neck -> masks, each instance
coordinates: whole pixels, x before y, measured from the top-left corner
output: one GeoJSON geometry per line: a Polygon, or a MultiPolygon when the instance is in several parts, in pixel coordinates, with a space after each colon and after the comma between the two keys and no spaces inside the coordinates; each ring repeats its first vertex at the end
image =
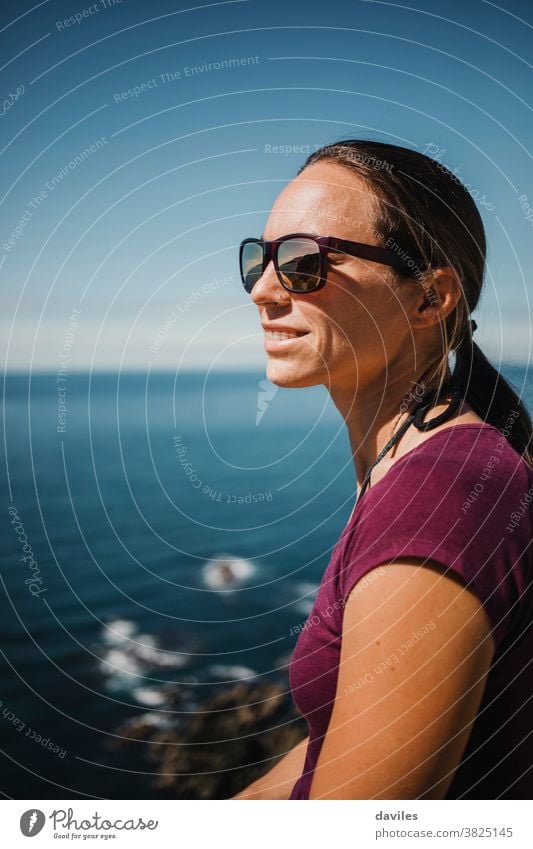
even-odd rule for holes
{"type": "MultiPolygon", "coordinates": [[[[357,483],[360,488],[368,471],[382,449],[420,401],[423,394],[427,392],[430,386],[436,386],[435,374],[436,361],[416,376],[410,369],[395,375],[389,370],[386,374],[374,377],[366,386],[359,385],[356,390],[353,384],[349,386],[330,386],[329,390],[333,401],[346,423],[348,430],[357,483]]],[[[410,427],[401,438],[407,444],[410,427]]]]}

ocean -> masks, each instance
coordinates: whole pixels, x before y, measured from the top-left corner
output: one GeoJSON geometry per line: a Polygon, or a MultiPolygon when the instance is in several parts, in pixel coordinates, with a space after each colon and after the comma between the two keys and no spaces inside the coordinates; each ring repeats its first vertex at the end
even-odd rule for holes
{"type": "MultiPolygon", "coordinates": [[[[139,718],[163,729],[179,714],[183,722],[209,694],[240,681],[286,681],[287,663],[334,545],[352,511],[355,495],[354,473],[345,427],[323,387],[297,390],[276,389],[259,373],[73,373],[7,374],[4,386],[3,431],[3,531],[0,542],[1,642],[0,736],[4,796],[22,799],[85,798],[158,798],[140,753],[144,744],[117,746],[123,724],[139,718]],[[178,711],[172,698],[177,690],[182,695],[178,711]]],[[[523,366],[501,367],[532,410],[533,374],[523,366]]]]}

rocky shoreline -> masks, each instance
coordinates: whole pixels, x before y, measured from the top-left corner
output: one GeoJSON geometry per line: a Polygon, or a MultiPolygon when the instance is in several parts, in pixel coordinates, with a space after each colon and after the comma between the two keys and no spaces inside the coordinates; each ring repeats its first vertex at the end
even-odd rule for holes
{"type": "Polygon", "coordinates": [[[152,773],[151,788],[166,798],[189,799],[229,799],[272,768],[279,759],[307,735],[307,724],[295,708],[288,686],[271,680],[240,682],[229,688],[221,689],[196,705],[194,711],[182,712],[183,699],[179,689],[172,693],[172,707],[176,712],[176,719],[168,720],[165,727],[151,722],[148,715],[126,721],[116,731],[117,736],[111,745],[113,749],[122,749],[143,741],[147,743],[145,757],[146,771],[152,773]]]}

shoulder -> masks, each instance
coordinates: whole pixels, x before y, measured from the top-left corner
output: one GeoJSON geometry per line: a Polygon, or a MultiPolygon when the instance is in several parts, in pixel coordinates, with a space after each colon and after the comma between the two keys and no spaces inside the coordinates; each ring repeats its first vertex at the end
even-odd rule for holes
{"type": "Polygon", "coordinates": [[[347,528],[342,545],[339,588],[345,598],[358,581],[371,569],[399,558],[418,557],[439,563],[469,586],[488,611],[499,640],[510,625],[512,609],[526,592],[531,604],[529,585],[533,569],[530,541],[532,536],[533,470],[513,448],[501,432],[489,425],[477,426],[462,425],[442,430],[397,460],[384,477],[364,495],[347,528]]]}
{"type": "Polygon", "coordinates": [[[370,488],[362,501],[361,510],[368,519],[377,505],[383,510],[392,509],[398,516],[398,507],[405,508],[414,502],[417,509],[432,513],[435,506],[446,502],[448,515],[456,512],[461,515],[469,511],[474,503],[479,502],[485,507],[499,510],[501,518],[508,507],[526,492],[533,483],[533,470],[512,447],[503,433],[491,425],[462,425],[443,429],[428,438],[414,449],[396,460],[378,484],[370,488]]]}

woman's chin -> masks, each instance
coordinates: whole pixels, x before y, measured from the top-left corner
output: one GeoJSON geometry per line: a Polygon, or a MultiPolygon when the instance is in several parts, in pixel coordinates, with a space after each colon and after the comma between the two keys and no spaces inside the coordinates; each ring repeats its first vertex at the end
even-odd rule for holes
{"type": "Polygon", "coordinates": [[[316,385],[321,382],[318,373],[311,367],[296,363],[270,356],[267,363],[266,376],[271,383],[283,388],[301,388],[316,385]]]}

